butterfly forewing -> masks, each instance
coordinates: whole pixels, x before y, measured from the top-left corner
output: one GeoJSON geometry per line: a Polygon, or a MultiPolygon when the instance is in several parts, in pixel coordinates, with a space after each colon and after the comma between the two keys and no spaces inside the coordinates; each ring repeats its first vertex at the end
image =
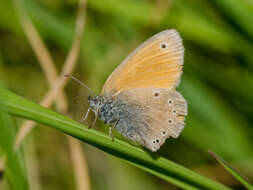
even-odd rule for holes
{"type": "Polygon", "coordinates": [[[102,95],[109,95],[113,96],[117,94],[122,91],[132,89],[138,88],[155,87],[160,88],[175,89],[179,82],[182,71],[183,60],[184,50],[181,38],[176,30],[166,30],[159,33],[149,39],[141,45],[120,64],[110,76],[106,82],[104,86],[102,91],[102,95]]]}
{"type": "Polygon", "coordinates": [[[180,133],[184,127],[184,119],[187,113],[187,104],[182,95],[174,90],[159,88],[141,88],[139,89],[127,90],[120,93],[117,97],[117,101],[119,104],[128,105],[124,108],[123,112],[128,114],[129,117],[124,117],[120,118],[121,122],[117,127],[117,130],[123,135],[131,140],[139,142],[152,151],[158,150],[168,137],[176,138],[180,133]],[[134,134],[130,134],[133,130],[130,129],[134,127],[135,131],[134,134]]]}

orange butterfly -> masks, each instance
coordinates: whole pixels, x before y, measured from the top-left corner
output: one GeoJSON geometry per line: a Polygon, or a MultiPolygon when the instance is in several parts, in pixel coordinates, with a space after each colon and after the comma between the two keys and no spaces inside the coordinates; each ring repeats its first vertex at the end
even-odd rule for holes
{"type": "Polygon", "coordinates": [[[184,49],[180,35],[176,30],[173,29],[160,32],[149,39],[142,44],[121,63],[109,77],[105,83],[100,96],[90,97],[88,99],[90,106],[88,113],[90,109],[95,113],[96,118],[92,125],[94,125],[98,117],[110,126],[110,135],[112,135],[112,130],[115,129],[128,139],[139,143],[152,151],[157,151],[164,142],[169,137],[177,138],[185,125],[184,120],[187,113],[187,103],[181,94],[175,90],[179,83],[182,72],[184,49]]]}

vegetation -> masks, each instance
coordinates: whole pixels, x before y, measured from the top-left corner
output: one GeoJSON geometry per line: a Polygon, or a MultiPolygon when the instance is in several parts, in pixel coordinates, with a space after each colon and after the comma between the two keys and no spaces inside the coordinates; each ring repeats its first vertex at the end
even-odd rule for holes
{"type": "Polygon", "coordinates": [[[184,0],[120,0],[91,0],[87,2],[83,0],[53,0],[14,0],[0,2],[0,172],[3,172],[3,179],[0,173],[0,189],[8,190],[73,189],[147,189],[252,189],[253,177],[253,151],[252,147],[253,129],[253,53],[253,0],[194,0],[190,1],[184,0]],[[168,28],[176,28],[180,33],[184,41],[185,51],[184,72],[179,89],[189,104],[189,114],[186,119],[186,126],[179,139],[168,139],[165,145],[156,153],[151,153],[131,143],[115,132],[116,139],[113,143],[108,135],[108,127],[98,121],[96,128],[88,130],[86,126],[90,124],[93,118],[92,113],[83,126],[80,122],[88,107],[87,97],[89,92],[71,81],[64,90],[67,81],[63,74],[73,74],[98,94],[106,79],[113,70],[136,46],[155,33],[168,28]],[[25,132],[24,125],[28,125],[24,119],[36,121],[36,127],[25,132]],[[69,134],[81,141],[75,141],[63,133],[69,134]],[[211,157],[207,151],[215,152],[218,156],[211,157]],[[40,102],[44,107],[38,106],[40,102]],[[23,133],[28,133],[20,138],[23,133]]]}

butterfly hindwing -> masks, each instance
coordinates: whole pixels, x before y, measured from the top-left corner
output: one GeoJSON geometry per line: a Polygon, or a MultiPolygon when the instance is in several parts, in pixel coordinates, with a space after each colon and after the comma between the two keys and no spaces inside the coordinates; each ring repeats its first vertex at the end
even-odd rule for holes
{"type": "Polygon", "coordinates": [[[120,119],[120,121],[116,127],[119,132],[126,137],[143,145],[152,151],[158,150],[168,137],[176,138],[184,127],[184,119],[187,114],[187,104],[181,94],[174,90],[165,89],[159,88],[141,88],[121,92],[117,97],[117,103],[124,105],[122,111],[124,114],[120,119]]]}

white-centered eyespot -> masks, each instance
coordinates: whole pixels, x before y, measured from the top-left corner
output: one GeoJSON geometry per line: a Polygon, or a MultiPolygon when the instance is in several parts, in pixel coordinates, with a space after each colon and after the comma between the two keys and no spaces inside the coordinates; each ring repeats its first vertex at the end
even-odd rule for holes
{"type": "Polygon", "coordinates": [[[158,143],[160,143],[160,140],[159,139],[155,139],[151,142],[153,142],[153,144],[158,143]]]}
{"type": "Polygon", "coordinates": [[[163,41],[160,45],[160,49],[165,50],[168,48],[168,43],[164,42],[163,41]]]}
{"type": "Polygon", "coordinates": [[[168,101],[168,105],[171,106],[173,102],[170,98],[168,101]]]}

